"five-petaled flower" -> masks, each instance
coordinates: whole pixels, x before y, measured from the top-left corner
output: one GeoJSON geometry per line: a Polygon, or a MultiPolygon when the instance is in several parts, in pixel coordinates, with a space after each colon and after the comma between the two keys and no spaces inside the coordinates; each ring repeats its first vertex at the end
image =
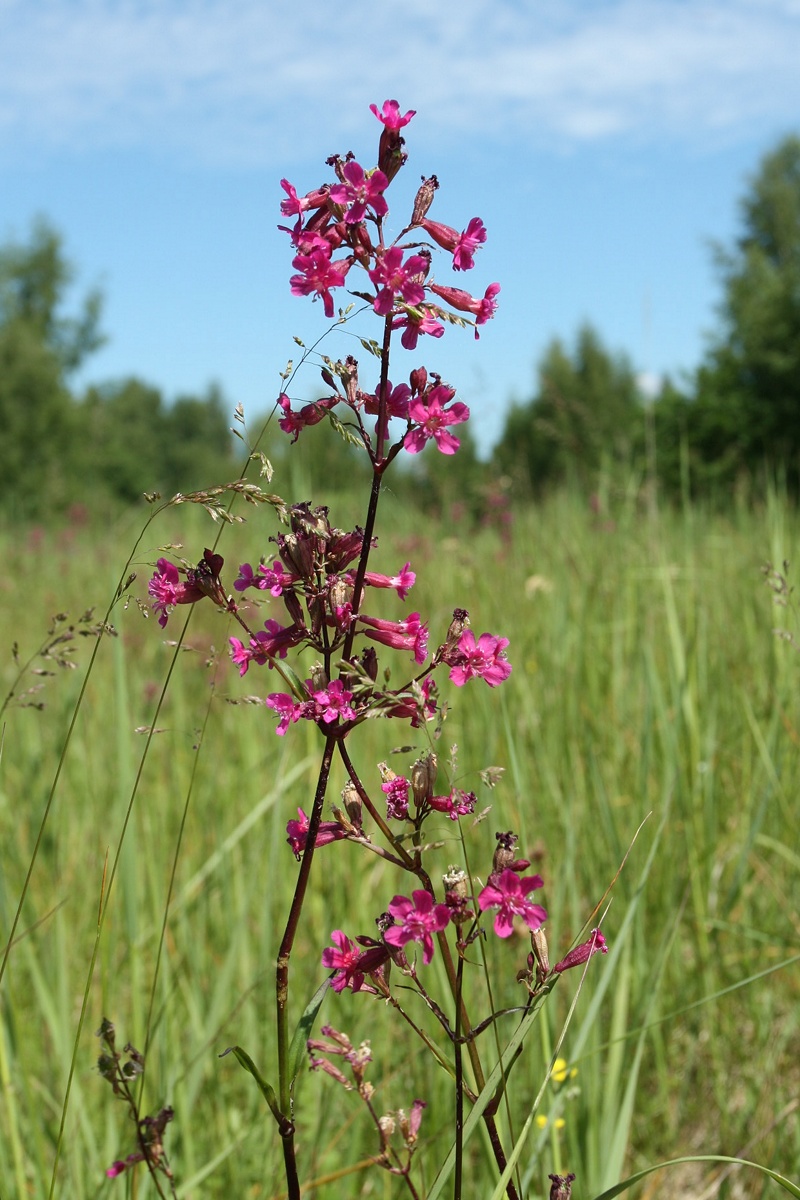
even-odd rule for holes
{"type": "Polygon", "coordinates": [[[453,389],[444,384],[433,387],[427,395],[415,397],[409,404],[409,418],[416,423],[405,436],[403,444],[407,452],[413,454],[419,453],[430,438],[434,439],[438,448],[443,454],[450,455],[454,454],[460,446],[460,440],[448,431],[446,427],[468,421],[470,413],[469,408],[461,402],[457,402],[448,408],[446,406],[455,394],[453,389]]]}
{"type": "Polygon", "coordinates": [[[445,904],[435,903],[434,898],[428,891],[420,889],[413,891],[411,899],[399,895],[394,897],[388,908],[389,913],[402,924],[390,927],[384,934],[385,942],[397,948],[402,948],[411,940],[420,942],[423,947],[423,961],[426,965],[431,961],[434,951],[432,935],[445,929],[450,920],[450,910],[445,904]]]}
{"type": "Polygon", "coordinates": [[[466,629],[461,635],[455,648],[449,648],[442,653],[442,660],[451,666],[450,680],[458,686],[463,686],[470,678],[477,677],[483,678],[490,687],[498,686],[510,675],[512,668],[505,655],[505,650],[509,643],[509,639],[484,633],[476,640],[472,629],[466,629]]]}
{"type": "Polygon", "coordinates": [[[491,908],[497,908],[494,924],[495,933],[502,938],[510,936],[513,931],[513,918],[518,915],[532,932],[538,930],[547,918],[546,910],[541,906],[527,899],[528,893],[543,886],[542,878],[537,875],[522,878],[510,868],[506,868],[499,876],[492,877],[492,881],[485,886],[478,897],[478,901],[481,911],[491,908]]]}
{"type": "Polygon", "coordinates": [[[356,224],[363,221],[367,213],[367,209],[371,208],[376,217],[382,218],[388,213],[388,205],[383,195],[384,190],[388,187],[389,181],[384,173],[377,169],[367,175],[357,162],[351,160],[343,165],[342,171],[344,182],[331,187],[329,195],[332,202],[345,208],[344,222],[349,225],[356,224]]]}

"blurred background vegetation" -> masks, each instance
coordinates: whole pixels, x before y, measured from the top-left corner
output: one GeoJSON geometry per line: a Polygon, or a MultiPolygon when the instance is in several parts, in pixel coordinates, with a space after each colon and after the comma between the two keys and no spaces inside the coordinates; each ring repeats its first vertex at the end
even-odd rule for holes
{"type": "MultiPolygon", "coordinates": [[[[591,495],[601,478],[628,479],[631,468],[665,496],[727,499],[732,488],[761,495],[769,473],[782,472],[793,494],[800,484],[800,136],[787,136],[761,161],[740,204],[741,233],[734,246],[713,248],[721,287],[717,327],[702,362],[679,381],[661,379],[656,395],[645,395],[631,360],[606,346],[588,323],[570,341],[554,338],[538,364],[531,396],[509,407],[501,435],[487,462],[468,434],[443,486],[427,455],[409,465],[395,486],[429,510],[446,511],[451,504],[490,521],[506,499],[538,499],[567,481],[591,495]]],[[[25,243],[0,247],[0,514],[16,519],[126,506],[147,490],[169,495],[236,477],[240,458],[229,430],[234,406],[214,384],[202,396],[184,395],[168,401],[155,384],[132,377],[74,390],[74,374],[102,342],[102,295],[91,291],[71,314],[64,309],[73,274],[60,234],[40,219],[25,243]]],[[[346,445],[312,429],[291,454],[291,475],[335,485],[349,481],[362,464],[346,445]]],[[[273,459],[287,459],[287,439],[276,430],[262,447],[273,459]]]]}

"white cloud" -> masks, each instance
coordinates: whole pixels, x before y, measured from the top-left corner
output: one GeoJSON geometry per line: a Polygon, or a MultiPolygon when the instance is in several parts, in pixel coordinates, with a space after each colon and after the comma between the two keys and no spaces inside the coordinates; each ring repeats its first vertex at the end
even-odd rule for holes
{"type": "Polygon", "coordinates": [[[425,112],[429,135],[441,139],[450,130],[476,129],[520,144],[577,143],[623,134],[648,140],[750,133],[762,123],[790,126],[800,109],[800,26],[797,0],[536,0],[460,0],[405,0],[404,5],[374,4],[335,8],[318,0],[67,0],[0,0],[0,143],[7,153],[33,146],[74,149],[133,145],[207,161],[264,162],[265,151],[286,155],[288,127],[294,140],[325,138],[325,153],[335,148],[366,101],[393,95],[425,112]]]}

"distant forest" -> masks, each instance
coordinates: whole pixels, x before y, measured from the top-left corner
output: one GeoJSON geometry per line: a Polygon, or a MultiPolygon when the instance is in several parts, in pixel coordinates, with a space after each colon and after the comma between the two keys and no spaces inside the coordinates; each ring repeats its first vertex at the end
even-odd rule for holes
{"type": "MultiPolygon", "coordinates": [[[[665,379],[656,398],[642,396],[629,358],[606,347],[590,324],[578,330],[570,342],[554,338],[538,363],[534,394],[510,408],[489,462],[480,461],[467,426],[459,427],[463,447],[442,472],[428,472],[428,455],[420,455],[404,475],[410,500],[441,508],[457,503],[481,517],[514,500],[530,500],[566,483],[594,493],[601,479],[626,488],[638,479],[657,486],[665,497],[728,497],[733,486],[757,497],[767,475],[778,472],[795,495],[800,487],[800,136],[787,136],[761,160],[740,202],[740,234],[733,246],[714,248],[721,291],[718,328],[701,364],[679,386],[665,379]]],[[[91,291],[71,316],[63,310],[73,271],[58,231],[39,220],[25,243],[0,246],[0,513],[6,521],[122,509],[154,489],[166,496],[237,478],[247,451],[232,435],[233,406],[213,384],[203,395],[182,395],[168,402],[155,384],[134,377],[93,386],[78,394],[72,384],[76,371],[102,343],[102,295],[91,291]]],[[[272,421],[263,453],[288,465],[294,480],[326,480],[326,492],[347,487],[362,465],[344,439],[338,455],[318,428],[306,430],[294,448],[272,421]]]]}

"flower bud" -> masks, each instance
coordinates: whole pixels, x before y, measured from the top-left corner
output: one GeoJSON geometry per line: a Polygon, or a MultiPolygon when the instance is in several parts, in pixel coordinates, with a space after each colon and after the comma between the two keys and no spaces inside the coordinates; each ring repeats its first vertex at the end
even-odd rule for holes
{"type": "Polygon", "coordinates": [[[423,366],[410,371],[409,380],[412,392],[416,395],[423,395],[427,384],[427,369],[423,366]]]}

